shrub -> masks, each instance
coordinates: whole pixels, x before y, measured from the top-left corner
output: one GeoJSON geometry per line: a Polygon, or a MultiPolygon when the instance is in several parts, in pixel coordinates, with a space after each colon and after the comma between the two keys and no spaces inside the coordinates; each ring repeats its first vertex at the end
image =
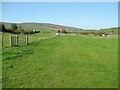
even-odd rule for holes
{"type": "Polygon", "coordinates": [[[14,22],[14,24],[11,24],[11,30],[15,30],[13,31],[17,30],[17,26],[14,22]]]}
{"type": "Polygon", "coordinates": [[[61,33],[63,33],[67,34],[67,31],[66,30],[62,30],[61,33]]]}
{"type": "Polygon", "coordinates": [[[60,30],[58,30],[57,33],[60,33],[60,30]]]}

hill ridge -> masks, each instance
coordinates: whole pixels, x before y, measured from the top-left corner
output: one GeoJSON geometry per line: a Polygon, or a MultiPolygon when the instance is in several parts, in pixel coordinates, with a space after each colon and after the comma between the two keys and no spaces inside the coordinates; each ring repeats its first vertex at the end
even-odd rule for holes
{"type": "MultiPolygon", "coordinates": [[[[81,28],[73,27],[71,26],[61,25],[49,23],[44,23],[30,22],[24,22],[20,23],[15,23],[18,25],[22,25],[20,26],[24,25],[26,25],[30,26],[28,25],[32,26],[30,25],[35,26],[45,26],[54,28],[59,29],[76,29],[83,30],[81,28]]],[[[14,23],[12,22],[2,22],[6,25],[8,25],[14,23]]]]}

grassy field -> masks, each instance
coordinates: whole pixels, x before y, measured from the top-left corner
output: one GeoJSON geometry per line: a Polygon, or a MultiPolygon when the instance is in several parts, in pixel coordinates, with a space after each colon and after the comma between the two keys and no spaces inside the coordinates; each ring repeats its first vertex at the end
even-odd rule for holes
{"type": "MultiPolygon", "coordinates": [[[[17,87],[22,88],[29,87],[33,88],[37,87],[46,88],[114,88],[118,86],[118,40],[116,36],[105,37],[95,36],[79,36],[81,35],[75,36],[66,35],[64,36],[57,36],[52,38],[39,40],[38,38],[45,37],[54,36],[50,34],[41,33],[37,34],[33,34],[36,35],[36,41],[28,45],[16,47],[5,47],[4,46],[2,56],[3,54],[2,64],[3,68],[3,88],[12,88],[17,87]]],[[[6,37],[7,35],[4,34],[6,37]]]]}
{"type": "MultiPolygon", "coordinates": [[[[55,36],[55,35],[54,31],[53,33],[46,33],[42,32],[42,33],[33,34],[29,34],[28,37],[28,41],[29,43],[38,41],[39,40],[45,37],[50,37],[55,36]]],[[[2,33],[3,39],[3,47],[9,47],[10,45],[10,35],[15,36],[16,36],[16,34],[4,33],[2,33]]],[[[19,46],[23,46],[26,45],[26,35],[24,34],[18,34],[18,42],[19,46]]]]}

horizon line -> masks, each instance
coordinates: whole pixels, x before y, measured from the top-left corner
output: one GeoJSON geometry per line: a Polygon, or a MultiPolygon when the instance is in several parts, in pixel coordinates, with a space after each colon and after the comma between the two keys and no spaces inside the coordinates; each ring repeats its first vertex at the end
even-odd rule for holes
{"type": "Polygon", "coordinates": [[[21,22],[16,22],[4,21],[0,21],[2,23],[15,23],[19,24],[26,23],[36,23],[47,24],[51,24],[63,26],[71,27],[81,29],[85,29],[92,30],[90,29],[96,30],[105,29],[118,27],[120,26],[115,26],[107,27],[95,28],[82,28],[80,27],[67,25],[54,23],[46,22],[39,22],[35,21],[37,22],[33,21],[29,21],[21,22]]]}

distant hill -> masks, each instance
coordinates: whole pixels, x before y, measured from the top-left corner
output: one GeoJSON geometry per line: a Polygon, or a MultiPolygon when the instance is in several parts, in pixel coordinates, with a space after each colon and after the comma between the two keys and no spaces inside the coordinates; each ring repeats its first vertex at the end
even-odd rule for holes
{"type": "MultiPolygon", "coordinates": [[[[26,22],[24,23],[15,23],[19,26],[22,26],[24,28],[22,29],[28,30],[32,30],[36,29],[41,31],[45,30],[44,31],[48,30],[47,31],[51,30],[55,30],[55,31],[59,29],[65,29],[70,31],[73,30],[82,30],[82,29],[74,27],[67,26],[54,24],[46,23],[38,23],[30,22],[26,22]]],[[[4,22],[5,26],[8,28],[10,28],[10,24],[11,24],[13,23],[4,22]]]]}
{"type": "MultiPolygon", "coordinates": [[[[54,24],[48,23],[41,23],[29,22],[25,22],[23,23],[16,23],[18,27],[21,26],[22,26],[22,28],[26,31],[31,31],[35,29],[36,30],[40,30],[42,32],[49,32],[53,31],[51,32],[55,31],[55,32],[60,29],[64,29],[68,31],[69,32],[104,32],[108,33],[113,32],[113,34],[118,34],[119,32],[117,31],[120,31],[120,27],[118,30],[118,27],[104,28],[100,30],[87,30],[79,28],[68,26],[54,24]]],[[[9,25],[13,24],[8,22],[3,22],[8,30],[9,29],[12,27],[9,25]]]]}
{"type": "Polygon", "coordinates": [[[111,33],[116,34],[120,33],[120,27],[111,27],[113,28],[109,28],[103,29],[103,32],[109,32],[107,33],[113,32],[111,33]]]}

